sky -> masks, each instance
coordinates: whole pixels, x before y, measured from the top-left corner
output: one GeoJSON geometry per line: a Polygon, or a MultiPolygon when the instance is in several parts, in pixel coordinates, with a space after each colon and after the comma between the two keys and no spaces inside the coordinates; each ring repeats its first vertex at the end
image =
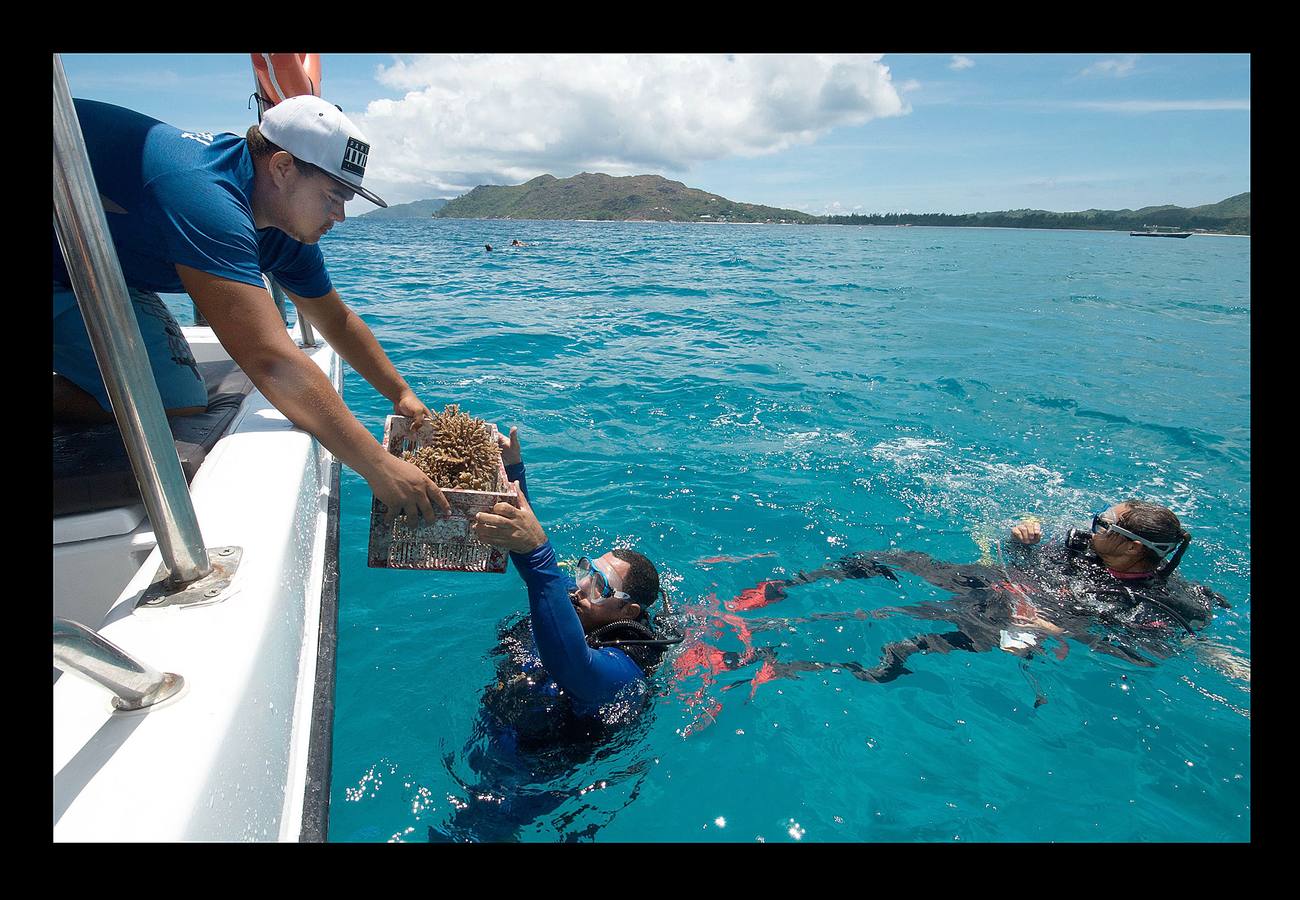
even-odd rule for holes
{"type": "MultiPolygon", "coordinates": [[[[1029,208],[1056,211],[1204,205],[1250,190],[1250,56],[1246,54],[804,54],[440,55],[322,54],[322,96],[342,107],[372,143],[365,186],[392,204],[459,195],[481,184],[517,184],[544,173],[563,178],[585,171],[615,175],[656,174],[738,201],[824,214],[899,212],[961,213],[1029,208]]],[[[243,134],[256,120],[251,60],[247,54],[68,54],[60,55],[73,96],[120,104],[186,129],[243,134]]],[[[374,209],[360,198],[347,204],[348,216],[374,209]]]]}

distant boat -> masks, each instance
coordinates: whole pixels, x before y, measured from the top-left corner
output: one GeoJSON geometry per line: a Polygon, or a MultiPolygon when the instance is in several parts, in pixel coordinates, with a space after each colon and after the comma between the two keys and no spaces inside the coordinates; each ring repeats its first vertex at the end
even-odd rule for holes
{"type": "Polygon", "coordinates": [[[1165,232],[1154,230],[1148,230],[1144,231],[1130,231],[1129,236],[1145,236],[1175,238],[1187,238],[1191,236],[1192,232],[1181,232],[1171,231],[1165,232]]]}

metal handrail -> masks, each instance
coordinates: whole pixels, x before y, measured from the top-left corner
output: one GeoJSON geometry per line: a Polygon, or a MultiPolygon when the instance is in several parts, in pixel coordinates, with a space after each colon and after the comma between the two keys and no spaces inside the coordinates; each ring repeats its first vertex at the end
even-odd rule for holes
{"type": "Polygon", "coordinates": [[[137,710],[153,705],[176,694],[184,685],[184,677],[171,673],[164,673],[136,659],[89,628],[74,621],[55,617],[53,621],[53,664],[62,671],[74,673],[107,689],[114,694],[113,706],[121,710],[137,710]]]}
{"type": "MultiPolygon", "coordinates": [[[[296,312],[304,347],[316,347],[316,340],[310,323],[300,308],[295,305],[296,312]]],[[[283,316],[288,301],[285,291],[276,279],[272,275],[269,279],[272,287],[272,295],[283,316]]]]}
{"type": "Polygon", "coordinates": [[[59,55],[53,55],[53,185],[55,229],[92,346],[171,584],[185,584],[205,576],[211,567],[166,416],[100,202],[79,123],[59,55]]]}

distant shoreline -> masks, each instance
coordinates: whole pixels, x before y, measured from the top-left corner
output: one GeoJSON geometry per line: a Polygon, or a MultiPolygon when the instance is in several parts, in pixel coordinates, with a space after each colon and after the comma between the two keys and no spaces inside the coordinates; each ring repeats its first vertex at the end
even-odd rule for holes
{"type": "MultiPolygon", "coordinates": [[[[911,224],[905,225],[834,223],[722,222],[718,221],[662,220],[641,219],[631,220],[607,219],[519,219],[485,218],[422,217],[407,219],[380,219],[374,220],[391,222],[406,221],[508,222],[516,223],[535,222],[565,222],[591,224],[685,225],[690,226],[754,226],[807,228],[812,227],[841,227],[891,229],[908,228],[939,229],[1030,231],[1053,232],[1076,232],[1129,234],[1130,229],[1054,228],[1003,226],[953,225],[933,225],[911,224]]],[[[1216,237],[1249,238],[1253,235],[1218,232],[1191,232],[1194,237],[1216,237]]]]}
{"type": "Polygon", "coordinates": [[[614,176],[598,172],[583,172],[564,179],[545,173],[518,185],[480,185],[454,199],[433,198],[399,206],[414,214],[431,214],[439,218],[528,221],[657,221],[678,224],[801,224],[926,227],[987,227],[1029,230],[1109,231],[1180,230],[1191,232],[1250,235],[1251,191],[1246,191],[1213,203],[1186,208],[1170,204],[1113,210],[1092,209],[1062,212],[1030,209],[995,210],[969,213],[893,212],[812,213],[761,204],[741,203],[654,174],[614,176]],[[442,204],[436,209],[428,209],[423,204],[442,204]]]}

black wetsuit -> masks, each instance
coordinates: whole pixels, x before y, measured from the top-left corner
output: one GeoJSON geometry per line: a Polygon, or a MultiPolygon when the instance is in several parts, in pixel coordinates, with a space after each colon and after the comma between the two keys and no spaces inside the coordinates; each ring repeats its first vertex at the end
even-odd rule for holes
{"type": "MultiPolygon", "coordinates": [[[[1013,542],[999,549],[997,565],[947,563],[920,552],[898,550],[851,555],[820,569],[747,591],[737,608],[755,608],[783,598],[787,588],[827,578],[838,580],[884,576],[897,581],[894,569],[914,574],[955,595],[949,600],[875,609],[872,618],[901,613],[915,618],[952,622],[954,630],[921,634],[884,646],[879,664],[869,669],[858,663],[776,663],[774,648],[757,648],[754,654],[782,674],[838,666],[864,681],[887,682],[911,671],[903,663],[916,652],[986,651],[1005,647],[1028,657],[1056,639],[1064,653],[1066,638],[1145,667],[1176,652],[1182,640],[1210,623],[1214,606],[1227,607],[1226,601],[1212,590],[1177,577],[1121,577],[1110,571],[1093,553],[1070,550],[1063,541],[1031,546],[1013,542]]],[[[748,620],[755,632],[790,620],[748,620]]],[[[843,612],[811,615],[806,621],[844,619],[843,612]]],[[[754,659],[728,653],[728,665],[746,665],[754,659]]]]}
{"type": "Polygon", "coordinates": [[[1152,665],[1152,659],[1163,659],[1177,651],[1180,639],[1205,627],[1211,620],[1214,605],[1227,606],[1222,597],[1203,586],[1176,578],[1116,576],[1093,553],[1071,551],[1061,541],[1033,547],[1014,543],[1005,548],[1000,565],[960,565],[938,561],[924,553],[900,551],[845,558],[838,564],[849,578],[874,575],[873,564],[907,571],[955,594],[953,600],[888,608],[918,618],[951,621],[959,626],[953,631],[920,635],[885,646],[879,666],[859,673],[874,681],[888,681],[908,672],[902,662],[914,652],[983,651],[1000,648],[1007,639],[1023,644],[1027,656],[1050,637],[1069,638],[1140,665],[1152,665]],[[1061,634],[1034,624],[1043,620],[1061,630],[1061,634]]]}
{"type": "MultiPolygon", "coordinates": [[[[594,715],[578,713],[566,692],[546,689],[555,683],[538,660],[529,616],[507,618],[500,626],[498,646],[491,652],[497,659],[495,682],[485,687],[482,704],[483,720],[496,748],[517,756],[527,756],[530,763],[545,759],[552,750],[570,758],[573,751],[597,745],[640,714],[646,706],[647,692],[629,689],[594,715]]],[[[596,647],[600,640],[654,640],[656,635],[645,621],[618,622],[588,636],[588,644],[596,647]]],[[[660,647],[637,647],[624,650],[649,681],[663,651],[660,647]]]]}
{"type": "MultiPolygon", "coordinates": [[[[555,683],[538,664],[529,615],[509,617],[500,624],[498,645],[491,651],[496,660],[495,680],[485,687],[478,715],[464,750],[464,759],[474,774],[473,784],[464,784],[465,800],[445,826],[428,830],[433,841],[517,841],[520,829],[555,810],[587,785],[564,786],[564,776],[591,761],[615,754],[639,740],[653,719],[648,693],[633,692],[603,707],[599,715],[578,715],[568,694],[546,689],[555,683]]],[[[608,627],[588,637],[591,644],[601,639],[645,640],[658,636],[642,622],[630,622],[608,627]]],[[[660,647],[630,647],[626,652],[642,669],[648,681],[664,651],[660,647]]],[[[565,839],[579,839],[588,834],[567,834],[565,839]]]]}

